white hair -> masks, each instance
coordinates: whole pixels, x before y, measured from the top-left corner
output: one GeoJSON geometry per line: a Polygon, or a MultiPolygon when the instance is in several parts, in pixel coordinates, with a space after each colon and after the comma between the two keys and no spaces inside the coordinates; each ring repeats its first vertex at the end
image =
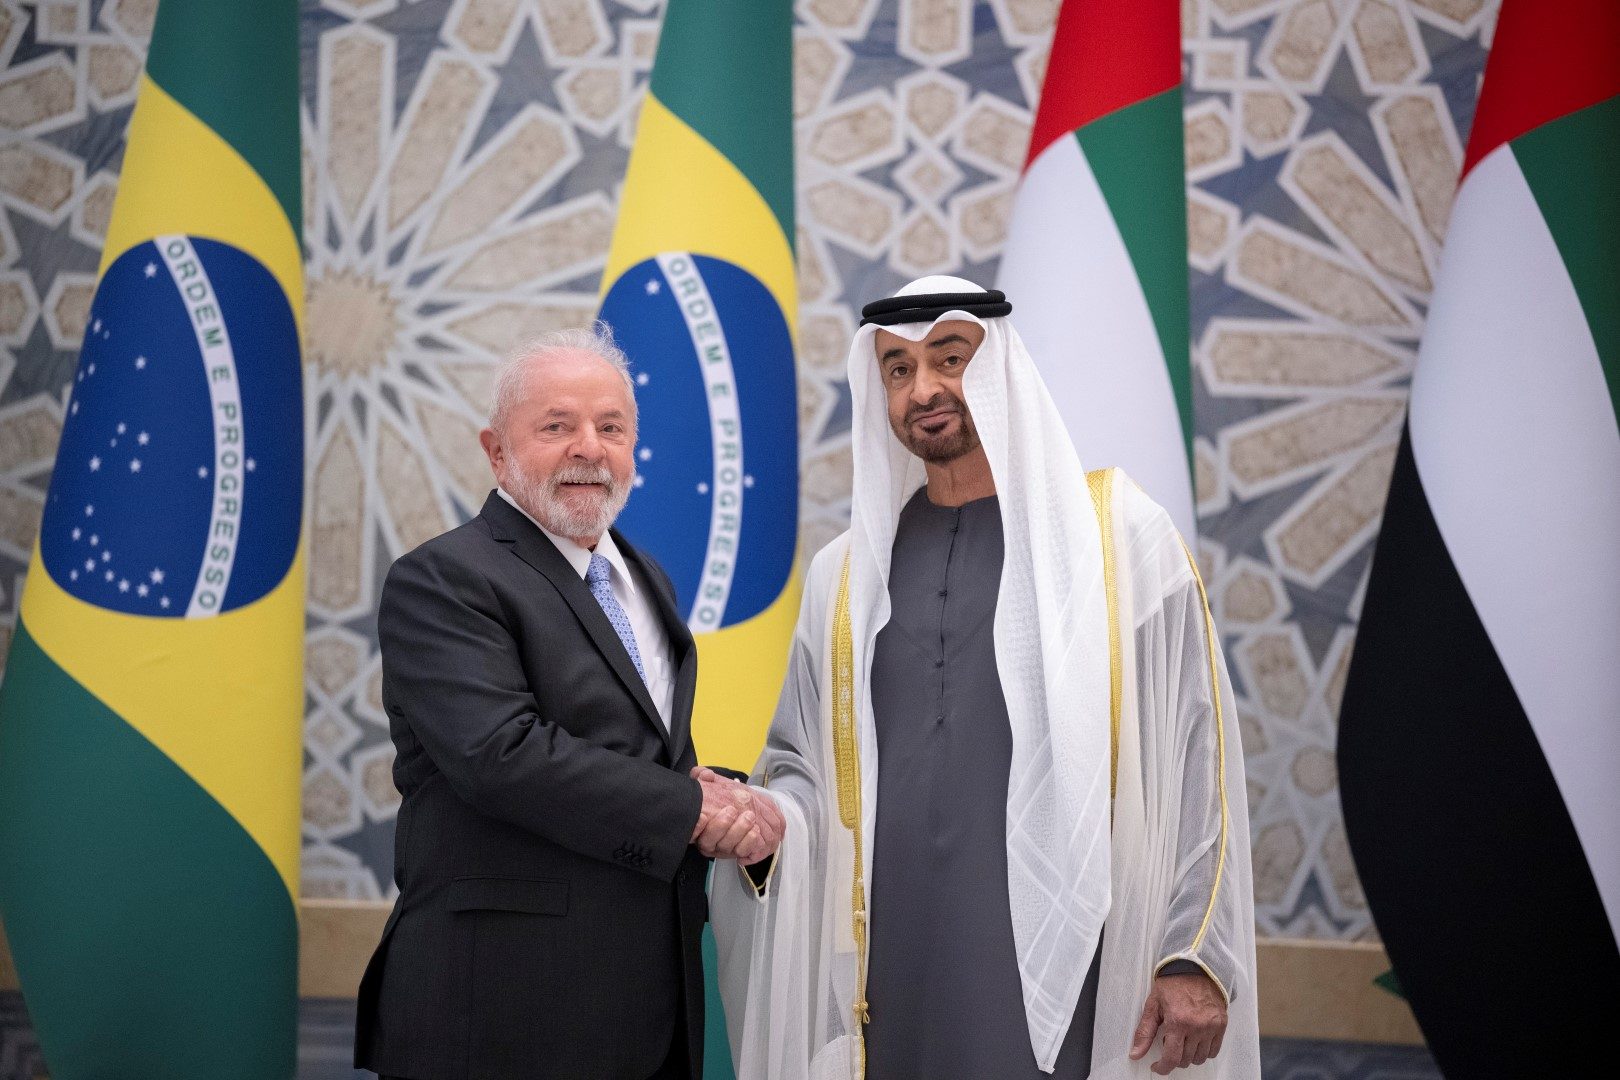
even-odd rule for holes
{"type": "Polygon", "coordinates": [[[489,425],[498,435],[503,434],[505,421],[523,395],[529,369],[535,362],[563,352],[584,352],[598,357],[613,367],[623,379],[629,397],[632,422],[637,418],[637,407],[628,358],[615,341],[611,325],[597,319],[588,327],[573,327],[552,331],[530,340],[514,351],[500,366],[497,372],[489,425]]]}

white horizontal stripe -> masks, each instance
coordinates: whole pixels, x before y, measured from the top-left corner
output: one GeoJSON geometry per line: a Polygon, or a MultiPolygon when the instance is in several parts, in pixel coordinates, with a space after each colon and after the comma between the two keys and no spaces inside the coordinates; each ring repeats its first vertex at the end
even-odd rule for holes
{"type": "Polygon", "coordinates": [[[1196,534],[1196,522],[1184,439],[1162,348],[1136,271],[1098,183],[1075,137],[1066,135],[1044,150],[1027,172],[1016,195],[998,283],[1014,307],[1011,317],[1059,408],[1082,461],[1088,468],[1120,466],[1170,513],[1178,529],[1189,538],[1196,534]]]}
{"type": "Polygon", "coordinates": [[[1503,146],[1476,165],[1457,197],[1413,385],[1410,430],[1418,469],[1445,543],[1540,741],[1584,846],[1616,936],[1620,938],[1620,547],[1620,439],[1595,344],[1570,278],[1510,147],[1503,146]]]}

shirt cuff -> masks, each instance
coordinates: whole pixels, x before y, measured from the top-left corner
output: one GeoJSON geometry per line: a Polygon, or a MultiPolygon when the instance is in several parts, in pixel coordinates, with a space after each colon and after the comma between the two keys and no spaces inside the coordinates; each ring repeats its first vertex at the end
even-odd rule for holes
{"type": "Polygon", "coordinates": [[[1228,1006],[1233,998],[1228,988],[1205,963],[1193,957],[1182,954],[1167,957],[1159,962],[1154,968],[1154,976],[1188,974],[1196,972],[1206,975],[1220,992],[1228,1006]]]}

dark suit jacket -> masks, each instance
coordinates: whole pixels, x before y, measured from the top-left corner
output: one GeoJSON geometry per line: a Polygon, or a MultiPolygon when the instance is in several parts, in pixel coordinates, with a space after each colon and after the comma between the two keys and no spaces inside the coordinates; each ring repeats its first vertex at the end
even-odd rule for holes
{"type": "Polygon", "coordinates": [[[697,655],[663,570],[614,532],[615,542],[655,595],[678,673],[670,731],[666,733],[644,684],[588,587],[543,532],[494,492],[477,518],[398,559],[387,576],[379,614],[385,704],[397,753],[393,778],[403,797],[397,821],[395,877],[401,893],[359,989],[355,1064],[382,1073],[431,1080],[641,1080],[659,1069],[677,1036],[684,1041],[693,1077],[700,1076],[704,1001],[700,940],[705,911],[705,861],[688,843],[702,804],[699,785],[686,775],[696,761],[689,733],[697,655]]]}

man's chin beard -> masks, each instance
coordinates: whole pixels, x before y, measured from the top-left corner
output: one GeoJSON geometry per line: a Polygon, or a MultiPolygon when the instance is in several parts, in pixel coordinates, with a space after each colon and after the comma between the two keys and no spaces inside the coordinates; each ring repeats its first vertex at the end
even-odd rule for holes
{"type": "Polygon", "coordinates": [[[933,436],[908,434],[899,441],[912,453],[926,463],[937,465],[947,464],[976,450],[980,444],[975,432],[964,424],[954,434],[933,436]]]}
{"type": "Polygon", "coordinates": [[[548,531],[567,538],[598,538],[608,531],[627,502],[632,482],[615,486],[610,482],[603,492],[586,495],[582,500],[577,492],[571,499],[564,494],[552,478],[537,481],[523,472],[520,466],[513,462],[505,481],[507,490],[519,504],[548,531]]]}

